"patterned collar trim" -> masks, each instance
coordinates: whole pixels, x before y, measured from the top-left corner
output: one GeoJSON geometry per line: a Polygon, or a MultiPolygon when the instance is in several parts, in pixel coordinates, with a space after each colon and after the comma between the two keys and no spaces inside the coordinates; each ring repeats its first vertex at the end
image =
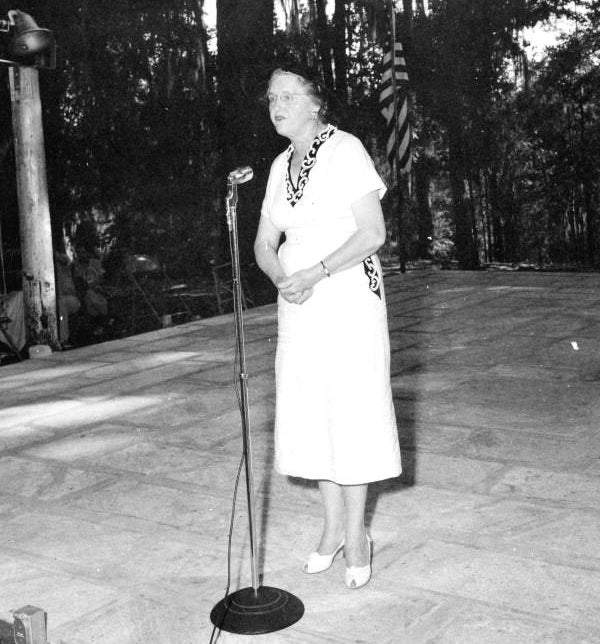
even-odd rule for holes
{"type": "Polygon", "coordinates": [[[294,149],[291,143],[287,150],[287,163],[286,184],[287,200],[292,207],[296,205],[303,195],[304,189],[308,181],[310,173],[316,162],[316,156],[318,151],[322,144],[326,141],[337,131],[337,127],[329,124],[324,130],[317,134],[312,143],[302,162],[297,185],[294,189],[293,181],[291,175],[291,160],[294,149]]]}

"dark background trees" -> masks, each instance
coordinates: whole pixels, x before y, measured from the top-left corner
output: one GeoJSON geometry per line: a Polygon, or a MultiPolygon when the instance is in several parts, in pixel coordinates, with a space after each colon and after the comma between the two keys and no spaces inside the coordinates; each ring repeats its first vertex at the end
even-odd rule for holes
{"type": "MultiPolygon", "coordinates": [[[[252,165],[256,179],[240,190],[241,244],[244,261],[251,262],[251,246],[270,161],[287,143],[274,134],[260,99],[276,60],[294,55],[317,67],[338,97],[343,127],[357,134],[369,148],[385,180],[393,182],[384,157],[384,123],[378,109],[378,86],[389,25],[389,4],[381,0],[217,0],[216,34],[208,30],[203,0],[25,0],[18,7],[55,32],[58,43],[58,69],[40,73],[54,247],[88,245],[100,254],[109,271],[129,252],[157,255],[170,271],[187,278],[208,272],[211,265],[229,259],[222,203],[227,172],[238,165],[252,165]]],[[[430,259],[474,269],[495,262],[598,269],[600,261],[598,106],[599,1],[581,0],[569,17],[572,29],[540,61],[529,60],[522,30],[566,13],[573,5],[562,0],[408,0],[397,3],[398,29],[404,43],[409,73],[414,160],[412,173],[400,196],[392,190],[383,202],[390,229],[387,258],[395,256],[400,212],[407,260],[430,259]]],[[[4,254],[18,254],[18,225],[8,88],[5,80],[0,83],[0,181],[4,254]]],[[[0,16],[14,8],[10,0],[0,0],[0,16]]]]}

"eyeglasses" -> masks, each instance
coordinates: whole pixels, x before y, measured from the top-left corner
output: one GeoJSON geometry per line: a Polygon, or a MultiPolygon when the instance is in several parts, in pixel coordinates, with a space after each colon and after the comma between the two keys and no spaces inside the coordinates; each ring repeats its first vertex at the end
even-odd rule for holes
{"type": "Polygon", "coordinates": [[[290,104],[296,101],[296,97],[303,96],[308,96],[304,93],[296,93],[289,91],[282,91],[279,95],[272,93],[267,94],[266,98],[269,106],[272,106],[276,104],[277,100],[284,104],[290,104]]]}

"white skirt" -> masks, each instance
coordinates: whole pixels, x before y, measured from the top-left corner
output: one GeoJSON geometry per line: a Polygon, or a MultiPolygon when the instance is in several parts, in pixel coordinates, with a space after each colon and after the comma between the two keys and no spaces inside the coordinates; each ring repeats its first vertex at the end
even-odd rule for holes
{"type": "MultiPolygon", "coordinates": [[[[390,383],[390,355],[387,316],[379,260],[374,255],[367,266],[359,265],[318,282],[311,298],[301,305],[289,304],[280,297],[278,303],[278,341],[276,357],[276,384],[275,467],[279,473],[310,479],[329,480],[341,484],[360,484],[398,476],[401,472],[400,451],[390,383]]],[[[283,248],[282,265],[290,264],[283,248]]]]}

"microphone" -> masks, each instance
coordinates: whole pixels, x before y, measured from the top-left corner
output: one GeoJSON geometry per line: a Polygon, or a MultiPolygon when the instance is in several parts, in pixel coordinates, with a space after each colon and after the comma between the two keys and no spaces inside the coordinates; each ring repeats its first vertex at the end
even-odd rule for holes
{"type": "Polygon", "coordinates": [[[230,172],[228,176],[228,183],[233,184],[241,184],[251,180],[253,177],[253,169],[249,166],[243,166],[235,169],[230,172]]]}

